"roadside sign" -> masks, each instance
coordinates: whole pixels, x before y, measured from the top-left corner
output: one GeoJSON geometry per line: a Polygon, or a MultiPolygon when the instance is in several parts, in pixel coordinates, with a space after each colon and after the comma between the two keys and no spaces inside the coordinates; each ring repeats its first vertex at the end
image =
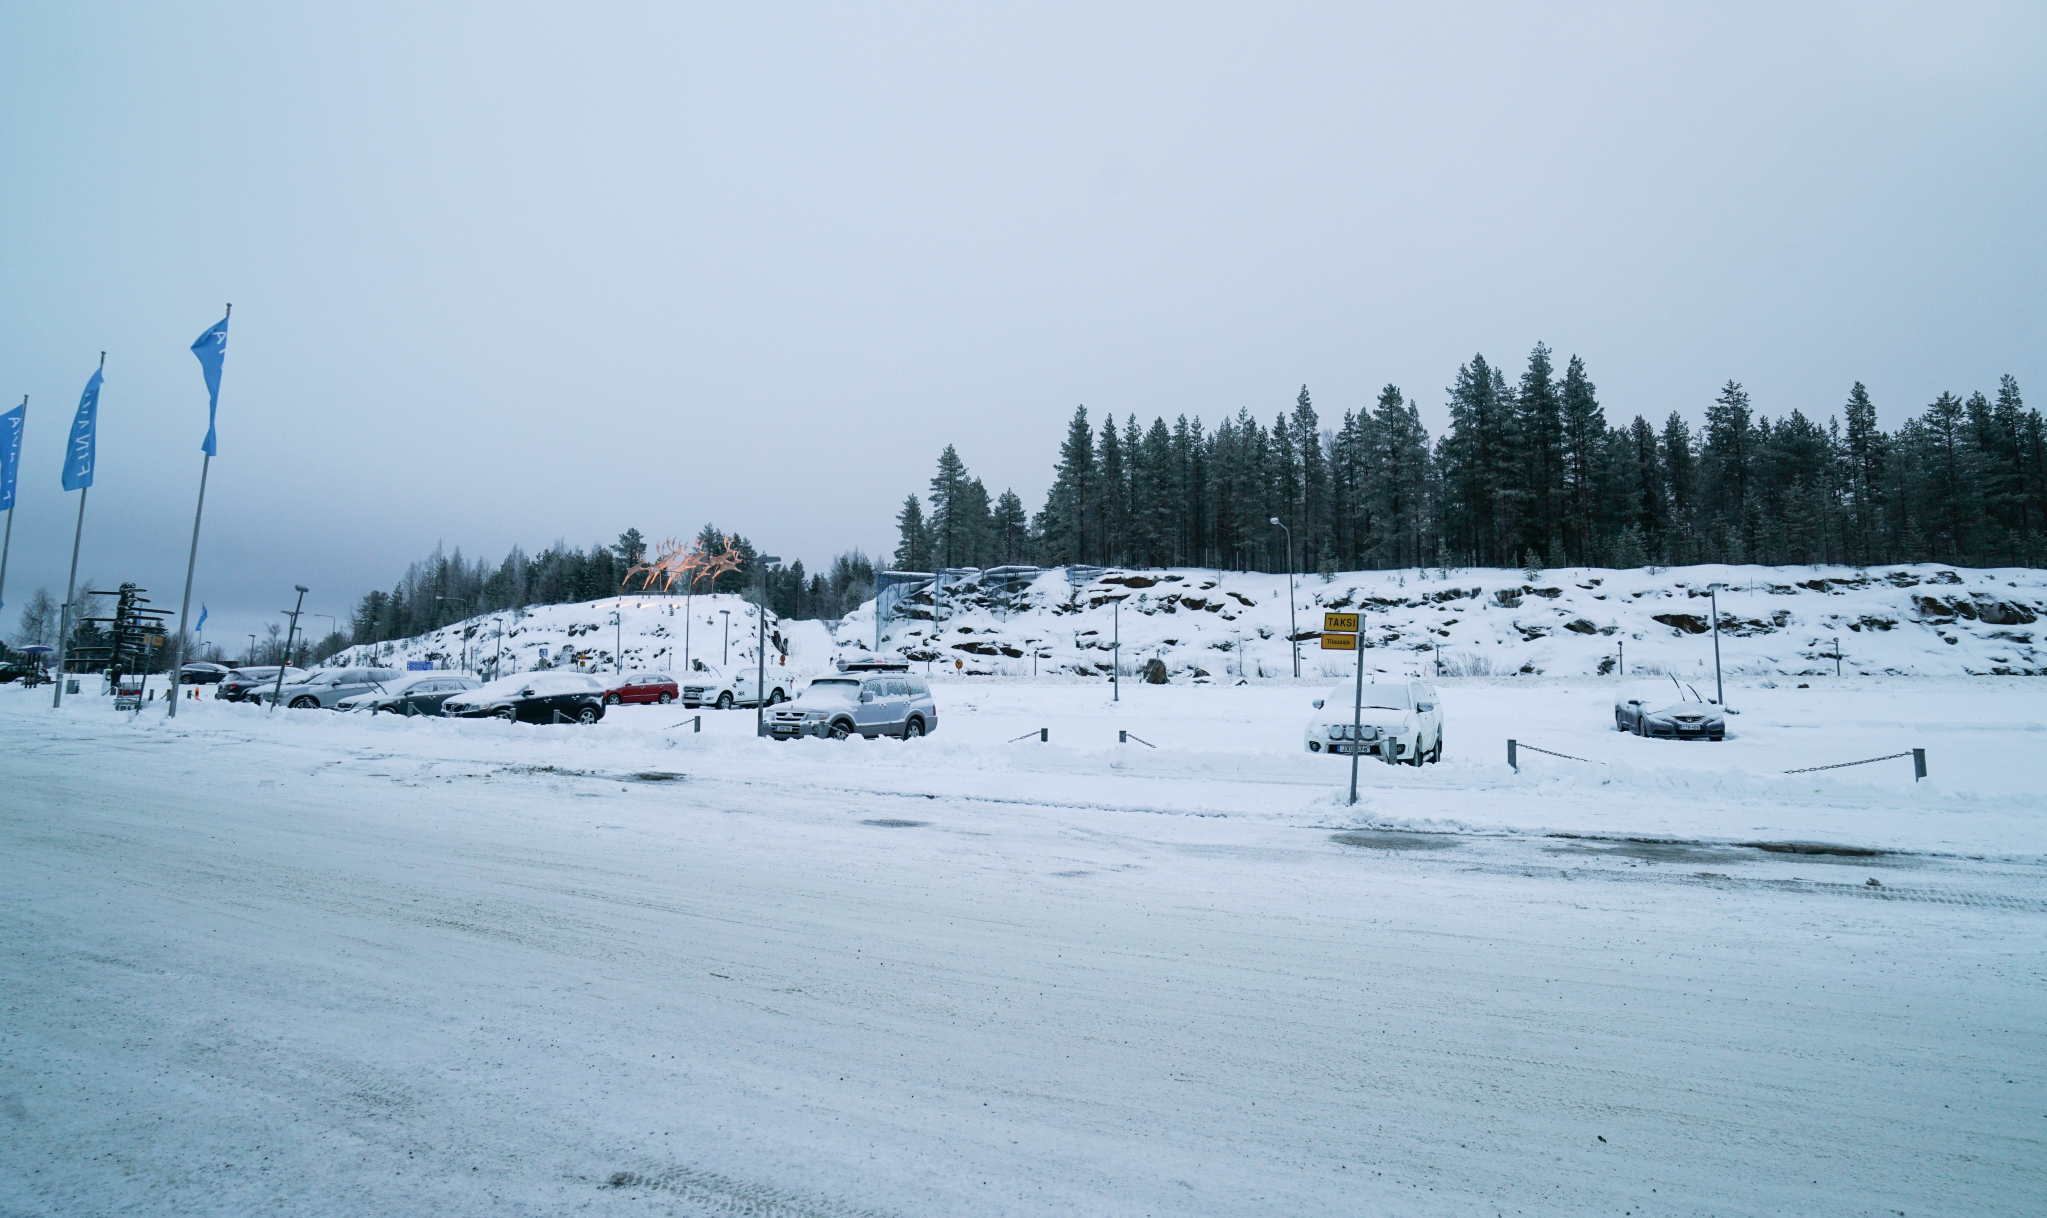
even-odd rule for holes
{"type": "Polygon", "coordinates": [[[1321,647],[1325,650],[1357,650],[1357,635],[1349,633],[1324,633],[1321,637],[1321,647]]]}
{"type": "Polygon", "coordinates": [[[431,671],[435,668],[433,661],[427,660],[408,660],[406,666],[408,671],[431,671]]]}
{"type": "Polygon", "coordinates": [[[1326,612],[1324,616],[1323,631],[1338,633],[1357,633],[1359,629],[1359,615],[1354,613],[1340,613],[1326,612]]]}

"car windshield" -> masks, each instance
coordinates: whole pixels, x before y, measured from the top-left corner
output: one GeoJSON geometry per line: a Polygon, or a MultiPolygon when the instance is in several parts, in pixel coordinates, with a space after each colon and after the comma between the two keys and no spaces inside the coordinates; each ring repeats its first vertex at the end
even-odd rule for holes
{"type": "MultiPolygon", "coordinates": [[[[1406,686],[1368,684],[1363,687],[1361,706],[1365,709],[1387,709],[1404,711],[1411,708],[1406,686]]],[[[1353,687],[1337,687],[1330,692],[1325,701],[1325,711],[1349,711],[1358,697],[1358,691],[1353,687]]]]}
{"type": "Polygon", "coordinates": [[[825,678],[814,681],[808,688],[806,696],[850,700],[857,697],[861,687],[860,681],[846,678],[825,678]]]}

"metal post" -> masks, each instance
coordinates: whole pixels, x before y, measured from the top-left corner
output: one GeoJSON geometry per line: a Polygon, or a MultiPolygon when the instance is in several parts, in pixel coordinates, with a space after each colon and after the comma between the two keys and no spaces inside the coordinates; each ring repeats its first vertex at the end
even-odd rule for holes
{"type": "Polygon", "coordinates": [[[1112,701],[1120,701],[1120,600],[1112,602],[1112,701]]]}
{"type": "Polygon", "coordinates": [[[1912,750],[1915,772],[1915,783],[1927,777],[1928,773],[1926,759],[1926,750],[1922,748],[1916,748],[1912,750]]]}
{"type": "Polygon", "coordinates": [[[79,508],[74,536],[74,549],[68,578],[66,599],[60,610],[60,637],[58,647],[57,678],[53,700],[53,709],[60,707],[66,678],[65,667],[68,651],[72,603],[75,596],[75,581],[80,542],[82,538],[82,523],[89,486],[81,488],[79,508]]]}
{"type": "Polygon", "coordinates": [[[1287,538],[1287,549],[1289,584],[1290,645],[1292,650],[1293,672],[1295,679],[1300,678],[1300,654],[1296,613],[1295,568],[1290,529],[1275,516],[1270,518],[1270,522],[1283,529],[1287,538]]]}
{"type": "Polygon", "coordinates": [[[724,629],[723,652],[720,663],[729,667],[729,610],[719,610],[720,615],[725,619],[723,625],[724,629]]]}
{"type": "Polygon", "coordinates": [[[1709,598],[1713,620],[1713,639],[1715,663],[1716,695],[1716,703],[1725,709],[1724,686],[1722,679],[1717,606],[1717,589],[1709,589],[1709,598]]]}
{"type": "Polygon", "coordinates": [[[622,628],[622,609],[615,606],[614,611],[615,637],[615,670],[619,675],[623,675],[622,628]]]}
{"type": "Polygon", "coordinates": [[[1624,640],[1620,640],[1617,645],[1619,649],[1619,675],[1624,678],[1625,676],[1625,644],[1624,640]]]}
{"type": "Polygon", "coordinates": [[[278,668],[270,709],[273,713],[281,696],[284,671],[289,665],[292,639],[302,607],[304,597],[309,590],[303,585],[294,585],[298,597],[294,610],[289,611],[291,622],[287,635],[281,663],[278,668]]]}
{"type": "Polygon", "coordinates": [[[1518,774],[1517,749],[1517,741],[1510,737],[1507,742],[1507,754],[1508,764],[1518,774]]]}
{"type": "Polygon", "coordinates": [[[767,692],[765,688],[765,625],[768,595],[767,588],[767,575],[769,566],[781,562],[779,556],[760,555],[760,604],[756,606],[758,618],[756,704],[757,719],[756,726],[757,737],[766,737],[765,710],[767,703],[767,692]]]}
{"type": "Polygon", "coordinates": [[[193,531],[188,557],[188,568],[179,616],[179,626],[173,652],[170,678],[172,695],[168,709],[168,717],[174,718],[177,712],[177,692],[180,682],[183,659],[185,653],[186,625],[189,613],[189,604],[196,563],[196,554],[205,495],[210,467],[211,454],[205,454],[202,460],[202,475],[195,512],[193,531]]]}
{"type": "MultiPolygon", "coordinates": [[[[1351,739],[1351,777],[1349,803],[1354,806],[1357,801],[1357,783],[1362,743],[1361,728],[1363,647],[1354,647],[1356,658],[1356,690],[1354,702],[1354,715],[1351,739]]],[[[1361,615],[1359,626],[1363,624],[1361,615]]],[[[1419,743],[1418,733],[1417,748],[1419,743]]]]}
{"type": "Polygon", "coordinates": [[[1841,662],[1842,658],[1839,638],[1835,635],[1834,639],[1835,647],[1835,656],[1837,667],[1837,678],[1841,677],[1841,662]]]}

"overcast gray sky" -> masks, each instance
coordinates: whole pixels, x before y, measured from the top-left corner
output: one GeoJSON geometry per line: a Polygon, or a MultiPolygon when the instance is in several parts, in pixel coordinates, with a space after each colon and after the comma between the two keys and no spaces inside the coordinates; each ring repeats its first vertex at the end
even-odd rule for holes
{"type": "Polygon", "coordinates": [[[2047,6],[1932,5],[1013,6],[98,5],[0,4],[0,409],[32,395],[4,621],[42,584],[61,594],[77,497],[57,485],[64,432],[99,351],[108,351],[100,453],[80,570],[176,602],[199,466],[206,396],[188,344],[235,302],[197,597],[212,606],[208,636],[236,648],[306,582],[310,609],[338,616],[439,541],[473,555],[721,525],[813,567],[841,548],[891,545],[893,512],[949,441],[988,484],[1040,505],[1070,412],[1273,416],[1307,383],[1327,420],[1400,383],[1440,431],[1445,387],[1475,350],[1515,368],[1537,340],[1586,358],[1610,418],[1700,412],[1726,378],[1746,383],[1760,412],[1830,414],[1860,378],[1891,426],[1945,390],[1991,389],[2005,371],[2047,402],[2042,217],[2047,215],[2047,6]]]}

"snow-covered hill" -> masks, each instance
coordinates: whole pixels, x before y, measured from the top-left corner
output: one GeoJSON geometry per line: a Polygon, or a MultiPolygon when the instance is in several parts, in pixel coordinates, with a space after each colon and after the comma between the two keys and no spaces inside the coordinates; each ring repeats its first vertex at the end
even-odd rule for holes
{"type": "MultiPolygon", "coordinates": [[[[1652,570],[1554,569],[1532,576],[1515,570],[1385,571],[1297,577],[1295,623],[1290,624],[1286,575],[1219,573],[1212,569],[1105,570],[1070,585],[1066,569],[1051,570],[1010,596],[969,579],[948,585],[936,602],[928,584],[901,602],[883,629],[879,650],[963,674],[1107,674],[1119,630],[1123,670],[1135,675],[1156,657],[1173,680],[1291,676],[1288,636],[1298,624],[1304,678],[1351,673],[1350,654],[1319,649],[1324,610],[1362,612],[1368,670],[1463,675],[1608,672],[1697,674],[1713,668],[1708,587],[1720,583],[1722,664],[1728,672],[1789,675],[1833,673],[1838,638],[1843,673],[2047,675],[2047,648],[2038,619],[2047,613],[2047,570],[1965,569],[1926,564],[1881,568],[1704,566],[1652,570]]],[[[839,658],[867,655],[875,645],[872,602],[846,620],[837,631],[839,658]]]]}
{"type": "MultiPolygon", "coordinates": [[[[622,651],[625,668],[682,672],[689,662],[753,666],[757,642],[756,608],[738,596],[725,594],[665,597],[651,594],[630,594],[589,602],[536,606],[481,615],[411,638],[348,648],[327,661],[328,665],[376,664],[400,668],[416,660],[489,676],[578,663],[587,670],[609,673],[622,651]]],[[[805,675],[830,663],[833,640],[823,622],[783,620],[770,614],[768,663],[805,675]]]]}

